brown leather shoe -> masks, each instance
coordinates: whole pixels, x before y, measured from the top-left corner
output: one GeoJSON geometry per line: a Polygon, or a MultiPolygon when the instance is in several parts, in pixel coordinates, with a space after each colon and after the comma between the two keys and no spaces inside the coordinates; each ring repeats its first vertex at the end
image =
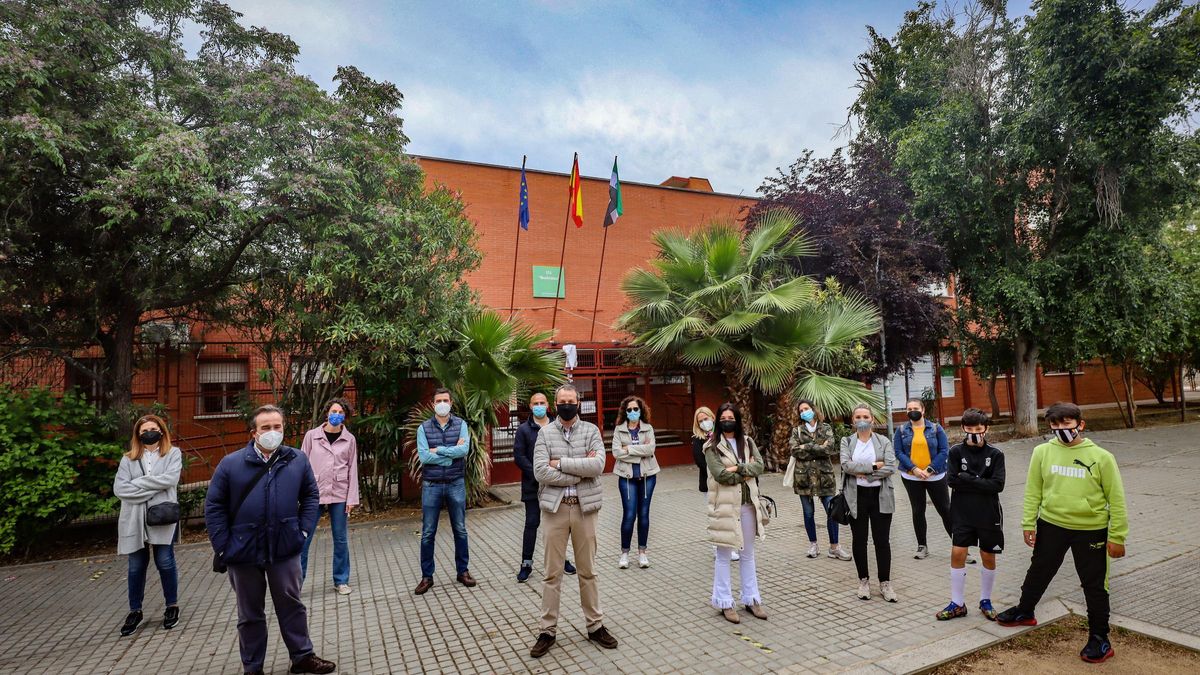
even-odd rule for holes
{"type": "Polygon", "coordinates": [[[290,672],[295,674],[304,673],[325,674],[332,673],[336,668],[336,663],[322,659],[311,653],[295,663],[290,667],[290,672]]]}
{"type": "Polygon", "coordinates": [[[728,621],[732,623],[736,624],[740,623],[740,617],[736,610],[732,608],[727,608],[721,611],[722,616],[728,621]]]}
{"type": "Polygon", "coordinates": [[[467,587],[473,587],[477,585],[476,581],[471,575],[469,571],[465,571],[457,576],[457,581],[461,584],[467,587]]]}
{"type": "Polygon", "coordinates": [[[428,577],[423,577],[415,588],[414,593],[417,595],[421,595],[425,593],[433,586],[433,579],[428,577]]]}
{"type": "Polygon", "coordinates": [[[606,649],[615,649],[618,645],[617,639],[609,633],[605,627],[601,626],[596,631],[588,633],[588,639],[596,642],[606,649]]]}
{"type": "Polygon", "coordinates": [[[755,603],[745,607],[752,615],[761,620],[767,620],[768,616],[763,606],[759,603],[755,603]]]}
{"type": "Polygon", "coordinates": [[[530,656],[534,658],[539,658],[545,655],[557,640],[554,635],[547,633],[541,633],[535,644],[530,651],[530,656]]]}

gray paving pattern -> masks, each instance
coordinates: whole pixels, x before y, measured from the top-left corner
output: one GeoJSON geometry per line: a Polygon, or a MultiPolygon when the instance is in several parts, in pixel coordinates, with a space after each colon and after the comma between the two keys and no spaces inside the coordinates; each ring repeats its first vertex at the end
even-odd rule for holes
{"type": "MultiPolygon", "coordinates": [[[[806,557],[799,501],[773,476],[762,479],[763,491],[779,500],[781,517],[773,523],[759,556],[760,583],[771,618],[764,623],[746,615],[740,627],[724,622],[708,605],[712,575],[712,550],[704,540],[704,511],[692,468],[678,467],[661,473],[652,508],[651,569],[618,570],[620,505],[614,477],[606,477],[606,500],[599,523],[600,584],[607,625],[622,645],[609,652],[587,641],[573,577],[565,581],[558,643],[543,660],[529,658],[541,604],[538,577],[523,585],[515,582],[523,514],[521,506],[470,512],[471,568],[480,585],[470,590],[454,583],[452,541],[446,520],[439,531],[437,585],[422,598],[410,594],[419,577],[419,520],[352,527],[353,596],[336,596],[328,577],[331,551],[328,529],[318,530],[305,595],[316,652],[339,663],[341,673],[503,673],[518,672],[699,673],[737,669],[744,672],[907,672],[1009,634],[973,612],[965,619],[937,623],[932,615],[947,603],[948,537],[930,522],[932,557],[916,562],[907,497],[900,488],[892,535],[898,604],[856,600],[854,563],[806,557]]],[[[155,572],[151,571],[145,606],[148,619],[133,637],[119,639],[117,631],[126,611],[125,560],[118,555],[0,569],[0,673],[239,673],[233,595],[226,578],[209,572],[209,548],[194,544],[178,549],[182,622],[172,631],[161,630],[162,597],[155,572]]],[[[1132,524],[1128,558],[1112,563],[1113,611],[1190,634],[1200,633],[1200,587],[1191,580],[1200,563],[1200,532],[1192,526],[1200,516],[1200,425],[1096,434],[1097,441],[1117,454],[1126,481],[1132,524]]],[[[1020,541],[1019,517],[1025,470],[1033,442],[1006,443],[1010,479],[1003,497],[1008,552],[1001,556],[995,602],[999,608],[1015,601],[1030,553],[1020,541]]],[[[286,673],[289,665],[273,619],[267,672],[286,673]]],[[[1079,589],[1068,560],[1047,597],[1076,597],[1079,589]]],[[[974,607],[980,577],[972,571],[968,578],[969,607],[974,607]]],[[[849,546],[849,528],[842,527],[843,542],[849,546]]],[[[1049,603],[1044,618],[1062,606],[1049,603]]]]}

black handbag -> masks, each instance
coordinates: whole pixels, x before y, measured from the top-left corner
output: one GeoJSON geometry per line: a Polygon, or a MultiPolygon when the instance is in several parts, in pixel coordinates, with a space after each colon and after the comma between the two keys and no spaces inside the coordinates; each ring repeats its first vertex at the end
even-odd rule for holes
{"type": "Polygon", "coordinates": [[[836,495],[831,498],[829,509],[829,517],[836,522],[842,525],[849,525],[851,520],[851,513],[844,493],[845,483],[848,478],[847,474],[843,474],[843,482],[842,489],[836,495]]]}
{"type": "MultiPolygon", "coordinates": [[[[275,452],[267,463],[259,469],[257,473],[238,497],[229,513],[228,522],[231,527],[241,507],[250,493],[268,472],[281,453],[275,452]]],[[[213,552],[212,569],[214,573],[223,574],[227,572],[227,566],[223,559],[223,552],[213,552]]]]}
{"type": "MultiPolygon", "coordinates": [[[[146,514],[145,521],[148,526],[159,526],[177,524],[181,518],[181,510],[178,502],[162,502],[148,507],[146,514]]],[[[147,473],[141,459],[139,458],[139,465],[144,477],[147,473]]]]}

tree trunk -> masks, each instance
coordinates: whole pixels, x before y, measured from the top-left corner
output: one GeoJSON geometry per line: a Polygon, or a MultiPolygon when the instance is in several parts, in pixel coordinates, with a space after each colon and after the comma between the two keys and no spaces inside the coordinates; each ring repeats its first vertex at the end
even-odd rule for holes
{"type": "Polygon", "coordinates": [[[789,453],[789,440],[792,432],[800,423],[799,412],[792,391],[793,382],[789,382],[779,396],[775,411],[775,420],[769,452],[770,459],[763,459],[769,461],[768,470],[775,471],[787,465],[789,453]]]}
{"type": "Polygon", "coordinates": [[[998,372],[993,372],[990,377],[988,383],[988,396],[991,408],[991,416],[994,421],[999,419],[1001,415],[1001,410],[997,395],[998,372]]]}
{"type": "Polygon", "coordinates": [[[131,435],[133,421],[132,383],[134,372],[134,338],[140,315],[136,310],[123,310],[117,316],[105,339],[100,340],[105,353],[107,376],[106,384],[108,388],[106,394],[110,410],[116,414],[119,438],[125,438],[131,435]]]}
{"type": "Polygon", "coordinates": [[[1127,361],[1122,363],[1122,379],[1125,390],[1126,406],[1129,418],[1129,428],[1136,428],[1136,403],[1134,399],[1134,380],[1132,371],[1133,367],[1132,363],[1127,361]]]}
{"type": "Polygon", "coordinates": [[[1033,339],[1021,335],[1014,342],[1016,360],[1014,374],[1016,394],[1015,398],[1014,425],[1017,435],[1029,437],[1038,435],[1037,412],[1037,379],[1036,375],[1040,348],[1033,339]]]}
{"type": "Polygon", "coordinates": [[[730,397],[731,401],[740,411],[742,416],[745,436],[755,437],[756,427],[752,413],[753,390],[746,378],[740,373],[736,369],[732,364],[727,363],[723,365],[722,371],[730,397]]]}
{"type": "Polygon", "coordinates": [[[1124,408],[1112,382],[1107,367],[1107,359],[1101,359],[1103,372],[1111,394],[1121,416],[1123,424],[1126,428],[1130,428],[1132,424],[1127,416],[1124,408]]]}

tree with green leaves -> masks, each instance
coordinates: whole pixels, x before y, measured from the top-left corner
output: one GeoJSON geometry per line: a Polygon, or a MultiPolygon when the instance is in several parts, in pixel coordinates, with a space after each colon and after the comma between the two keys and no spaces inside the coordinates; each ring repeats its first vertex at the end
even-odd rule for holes
{"type": "Polygon", "coordinates": [[[381,355],[418,354],[468,300],[460,276],[477,262],[460,202],[444,190],[425,197],[420,169],[402,153],[407,141],[400,125],[401,94],[393,84],[372,80],[353,67],[339,67],[332,94],[295,72],[298,47],[288,36],[241,24],[240,15],[222,3],[197,0],[62,1],[0,2],[0,324],[0,339],[54,350],[87,378],[98,377],[110,407],[128,416],[139,340],[146,340],[146,322],[229,317],[231,308],[287,339],[324,340],[336,350],[338,372],[377,365],[381,355]],[[105,367],[98,373],[73,360],[79,346],[101,345],[105,367]],[[227,306],[233,288],[257,295],[227,306]],[[199,47],[185,49],[185,37],[198,31],[199,47]]]}
{"type": "MultiPolygon", "coordinates": [[[[563,382],[564,354],[558,350],[549,350],[541,346],[551,338],[551,332],[537,332],[519,319],[504,319],[494,310],[484,310],[466,316],[454,330],[450,338],[426,355],[433,378],[451,391],[455,412],[465,421],[470,433],[470,449],[465,461],[465,477],[469,504],[479,504],[486,497],[491,465],[490,429],[498,425],[498,410],[507,409],[512,401],[526,398],[534,387],[552,387],[563,382]]],[[[411,410],[405,430],[410,452],[409,469],[413,478],[419,478],[421,467],[415,448],[417,426],[434,415],[431,403],[426,401],[411,410]]]]}
{"type": "Polygon", "coordinates": [[[983,308],[996,323],[980,330],[1012,345],[1016,386],[1016,429],[1029,436],[1037,432],[1036,370],[1043,355],[1058,363],[1089,351],[1079,324],[1085,308],[1121,268],[1119,257],[1150,242],[1169,211],[1195,183],[1198,138],[1175,124],[1195,110],[1200,81],[1200,24],[1197,7],[1165,0],[1144,11],[1128,9],[1112,0],[1041,0],[1033,4],[1034,15],[1022,22],[1008,19],[1003,1],[993,0],[938,17],[933,3],[920,3],[890,41],[872,32],[871,48],[858,61],[860,94],[852,111],[863,132],[895,143],[897,165],[905,172],[914,195],[913,213],[931,228],[955,270],[960,298],[983,308]]]}
{"type": "MultiPolygon", "coordinates": [[[[792,261],[813,251],[792,214],[783,210],[763,214],[754,230],[745,234],[732,224],[715,223],[690,234],[664,229],[653,234],[658,253],[650,267],[631,270],[621,284],[633,307],[620,318],[620,325],[635,336],[633,343],[642,362],[679,365],[694,369],[719,368],[732,402],[748,413],[755,389],[769,395],[784,394],[790,399],[807,398],[829,414],[849,412],[855,403],[866,400],[879,405],[879,399],[858,382],[837,376],[835,366],[849,358],[862,359],[862,339],[879,331],[879,313],[863,299],[847,294],[823,294],[817,281],[795,272],[792,261]]],[[[753,417],[746,415],[747,434],[755,434],[753,417]]],[[[781,403],[783,410],[796,406],[781,403]]]]}

